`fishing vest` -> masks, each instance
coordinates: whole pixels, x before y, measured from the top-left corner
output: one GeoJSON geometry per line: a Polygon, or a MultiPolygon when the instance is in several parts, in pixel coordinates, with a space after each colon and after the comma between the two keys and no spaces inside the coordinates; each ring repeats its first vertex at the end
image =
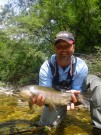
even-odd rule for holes
{"type": "Polygon", "coordinates": [[[77,57],[73,56],[72,59],[72,66],[71,64],[72,68],[72,73],[70,73],[70,68],[67,74],[67,76],[66,80],[60,81],[59,80],[58,63],[57,65],[56,58],[55,56],[55,60],[54,65],[52,64],[50,58],[48,62],[49,62],[49,65],[51,70],[52,76],[53,74],[52,87],[53,87],[58,90],[63,90],[61,89],[65,90],[63,89],[69,90],[71,87],[73,79],[73,77],[75,73],[76,65],[77,61],[77,57]]]}

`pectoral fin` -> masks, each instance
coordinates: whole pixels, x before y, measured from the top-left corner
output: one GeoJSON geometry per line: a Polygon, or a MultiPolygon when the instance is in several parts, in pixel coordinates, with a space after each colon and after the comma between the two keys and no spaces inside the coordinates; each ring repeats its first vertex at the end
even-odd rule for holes
{"type": "Polygon", "coordinates": [[[33,105],[32,100],[30,97],[28,102],[30,110],[32,110],[33,109],[33,105]]]}
{"type": "Polygon", "coordinates": [[[49,110],[50,112],[54,110],[56,110],[56,106],[55,105],[51,103],[49,106],[49,110]]]}

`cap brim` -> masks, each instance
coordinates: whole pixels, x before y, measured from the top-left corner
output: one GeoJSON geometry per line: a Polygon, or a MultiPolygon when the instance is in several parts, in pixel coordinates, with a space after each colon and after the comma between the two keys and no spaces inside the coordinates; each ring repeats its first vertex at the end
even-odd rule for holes
{"type": "Polygon", "coordinates": [[[72,44],[74,43],[74,41],[70,39],[64,38],[57,38],[56,40],[55,38],[55,43],[60,40],[66,41],[67,43],[72,44]]]}

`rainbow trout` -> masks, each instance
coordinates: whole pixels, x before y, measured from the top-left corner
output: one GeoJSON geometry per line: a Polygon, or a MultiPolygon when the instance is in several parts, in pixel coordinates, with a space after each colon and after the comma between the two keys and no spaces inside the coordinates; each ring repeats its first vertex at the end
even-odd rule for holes
{"type": "MultiPolygon", "coordinates": [[[[52,107],[54,107],[56,105],[62,105],[62,106],[66,105],[71,102],[71,98],[72,94],[70,91],[65,92],[67,91],[60,91],[53,88],[46,87],[35,85],[30,85],[22,87],[18,90],[20,90],[19,96],[20,94],[21,99],[28,100],[29,102],[29,106],[31,110],[33,105],[32,102],[32,100],[30,99],[34,98],[38,98],[36,97],[40,94],[45,97],[45,104],[47,104],[51,106],[52,107]]],[[[86,94],[82,93],[83,94],[78,94],[78,96],[77,97],[79,102],[83,104],[87,109],[89,105],[89,102],[86,97],[85,95],[87,95],[87,92],[86,94]]]]}

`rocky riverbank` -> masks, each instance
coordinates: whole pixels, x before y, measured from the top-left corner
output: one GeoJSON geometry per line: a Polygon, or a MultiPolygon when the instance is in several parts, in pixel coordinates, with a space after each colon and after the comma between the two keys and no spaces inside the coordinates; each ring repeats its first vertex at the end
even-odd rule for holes
{"type": "Polygon", "coordinates": [[[14,90],[14,87],[8,83],[6,83],[0,82],[0,94],[12,95],[14,90]]]}

